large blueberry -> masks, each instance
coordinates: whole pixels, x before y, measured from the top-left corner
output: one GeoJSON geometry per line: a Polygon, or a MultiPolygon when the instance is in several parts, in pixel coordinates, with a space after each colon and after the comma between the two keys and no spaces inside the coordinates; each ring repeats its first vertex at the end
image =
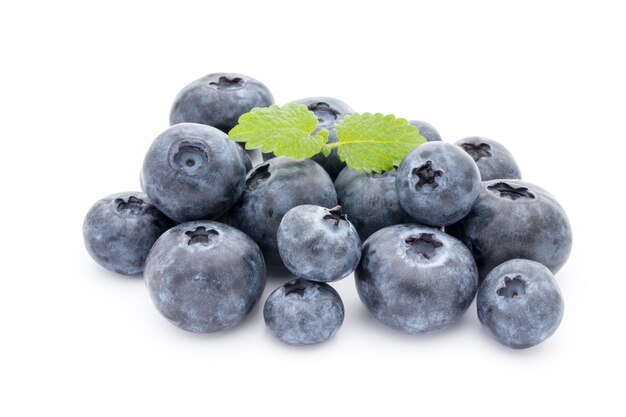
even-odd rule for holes
{"type": "Polygon", "coordinates": [[[570,253],[572,245],[572,230],[566,214],[560,204],[545,190],[533,184],[517,180],[493,180],[482,183],[480,195],[469,214],[455,226],[455,235],[465,242],[472,252],[476,260],[482,279],[495,267],[508,260],[519,258],[534,260],[545,265],[555,274],[566,261],[570,253]]]}
{"type": "MultiPolygon", "coordinates": [[[[326,97],[312,97],[293,101],[293,103],[306,105],[308,109],[314,113],[318,120],[317,126],[313,134],[318,133],[321,129],[325,129],[329,132],[328,139],[328,143],[333,143],[338,141],[335,125],[347,115],[353,112],[351,108],[345,103],[337,99],[326,97]]],[[[311,159],[321,165],[328,173],[330,177],[334,180],[346,164],[340,160],[336,147],[327,158],[321,153],[314,155],[311,159]]],[[[273,157],[274,153],[263,153],[263,159],[267,160],[273,157]]]]}
{"type": "Polygon", "coordinates": [[[153,301],[159,312],[175,325],[185,330],[193,332],[214,332],[232,327],[241,322],[261,297],[265,284],[265,266],[262,254],[255,242],[243,233],[233,227],[213,221],[198,221],[181,224],[170,229],[157,240],[147,259],[144,274],[147,288],[153,301]]]}
{"type": "Polygon", "coordinates": [[[231,73],[214,73],[205,76],[187,85],[177,96],[172,107],[170,115],[170,124],[187,123],[199,123],[209,125],[227,133],[236,125],[240,116],[256,107],[267,107],[274,103],[273,97],[267,87],[255,79],[241,74],[231,73]]]}
{"type": "Polygon", "coordinates": [[[477,299],[477,307],[479,320],[483,325],[500,343],[513,348],[528,348],[544,341],[556,331],[562,319],[564,308],[563,298],[553,275],[548,268],[537,262],[524,259],[512,259],[498,266],[489,273],[479,288],[477,299]]]}
{"type": "Polygon", "coordinates": [[[84,220],[83,227],[84,242],[88,252],[95,261],[107,269],[119,273],[129,275],[141,273],[150,249],[158,238],[168,229],[173,226],[173,222],[157,209],[150,201],[146,194],[138,192],[126,192],[109,196],[98,201],[91,207],[84,220]]]}
{"type": "Polygon", "coordinates": [[[276,267],[284,266],[279,254],[277,242],[277,231],[283,216],[293,207],[304,204],[310,204],[327,207],[333,207],[337,205],[336,193],[332,181],[324,169],[318,164],[309,159],[298,160],[280,156],[271,159],[259,165],[247,175],[245,188],[240,200],[233,209],[232,218],[233,224],[254,239],[260,247],[269,266],[276,267]]]}
{"type": "Polygon", "coordinates": [[[266,325],[272,334],[284,343],[292,345],[308,345],[323,342],[335,334],[342,325],[344,318],[344,306],[338,293],[326,283],[314,282],[303,279],[298,279],[287,283],[274,291],[267,299],[264,308],[264,318],[266,325]]]}
{"type": "Polygon", "coordinates": [[[145,157],[142,172],[142,185],[146,193],[158,208],[168,216],[178,222],[182,222],[201,219],[216,219],[227,211],[238,199],[243,191],[245,181],[246,169],[244,159],[234,143],[222,132],[210,126],[192,123],[182,123],[169,128],[155,139],[145,157]]]}
{"type": "Polygon", "coordinates": [[[338,201],[345,212],[349,214],[349,219],[356,229],[362,241],[366,240],[370,235],[380,229],[391,225],[415,222],[401,207],[397,195],[395,183],[396,177],[396,169],[379,174],[358,172],[346,167],[341,172],[335,181],[338,201]]]}
{"type": "Polygon", "coordinates": [[[429,142],[420,146],[407,155],[402,161],[397,171],[396,182],[396,188],[400,204],[406,212],[420,223],[435,226],[443,226],[459,221],[469,212],[480,191],[480,175],[476,165],[470,156],[455,145],[444,142],[429,142]]]}
{"type": "Polygon", "coordinates": [[[443,329],[455,323],[469,307],[477,290],[478,276],[475,263],[470,252],[461,242],[437,229],[409,224],[390,226],[378,231],[365,241],[361,260],[355,272],[356,286],[361,300],[374,317],[388,326],[409,333],[423,333],[443,329]]]}
{"type": "Polygon", "coordinates": [[[289,210],[283,218],[278,229],[277,240],[280,255],[286,267],[296,276],[310,280],[323,282],[336,281],[346,277],[353,272],[359,261],[361,254],[361,241],[356,230],[347,219],[340,206],[330,209],[313,205],[300,205],[289,210]]]}
{"type": "Polygon", "coordinates": [[[511,153],[501,144],[494,140],[476,136],[462,139],[455,143],[471,156],[477,164],[481,177],[482,181],[497,179],[521,179],[521,172],[511,153]]]}
{"type": "Polygon", "coordinates": [[[408,123],[413,126],[417,127],[421,136],[425,138],[429,142],[438,141],[442,141],[441,137],[437,130],[430,124],[426,122],[418,120],[410,120],[408,123]]]}

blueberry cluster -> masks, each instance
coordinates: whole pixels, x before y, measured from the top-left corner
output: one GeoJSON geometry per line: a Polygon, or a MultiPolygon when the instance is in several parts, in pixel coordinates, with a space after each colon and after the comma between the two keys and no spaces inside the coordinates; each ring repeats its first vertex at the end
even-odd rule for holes
{"type": "MultiPolygon", "coordinates": [[[[410,121],[428,142],[410,152],[395,169],[380,174],[357,172],[346,166],[334,148],[328,157],[320,154],[304,161],[264,153],[262,162],[254,167],[247,151],[227,137],[241,115],[257,107],[268,107],[275,101],[265,85],[242,74],[216,73],[188,84],[176,97],[170,116],[171,126],[152,142],[141,168],[141,192],[118,193],[97,201],[87,213],[83,227],[84,244],[92,258],[105,268],[125,275],[144,274],[146,286],[158,311],[174,325],[191,332],[216,332],[239,324],[260,299],[266,284],[266,268],[287,270],[298,277],[271,292],[262,311],[267,327],[276,338],[290,345],[306,345],[325,341],[337,332],[344,320],[344,306],[338,293],[328,284],[354,273],[357,291],[364,305],[377,320],[395,329],[412,334],[438,331],[457,323],[477,295],[478,319],[499,342],[514,348],[526,348],[544,341],[557,330],[563,314],[563,300],[554,275],[567,261],[572,245],[572,231],[565,212],[553,196],[540,187],[521,180],[521,172],[511,153],[497,141],[471,136],[454,143],[444,142],[432,125],[421,121],[410,121]]],[[[338,141],[334,126],[353,111],[344,102],[324,96],[293,101],[305,105],[319,119],[316,131],[328,130],[330,143],[338,141]]]]}

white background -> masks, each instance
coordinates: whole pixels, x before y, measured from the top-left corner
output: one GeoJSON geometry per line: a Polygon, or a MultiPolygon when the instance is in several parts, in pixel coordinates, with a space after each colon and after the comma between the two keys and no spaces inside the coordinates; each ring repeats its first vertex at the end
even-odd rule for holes
{"type": "MultiPolygon", "coordinates": [[[[3,2],[0,8],[0,116],[2,203],[0,314],[0,414],[4,416],[43,415],[169,416],[198,415],[444,415],[624,415],[624,300],[625,296],[623,194],[626,99],[625,26],[618,1],[431,2],[364,1],[350,5],[338,1],[286,2],[208,1],[194,3],[66,2],[3,2]],[[566,303],[564,322],[553,338],[532,349],[517,351],[500,346],[480,328],[474,304],[456,327],[432,336],[407,336],[378,324],[360,303],[351,276],[335,285],[346,305],[345,323],[335,338],[319,346],[297,349],[279,344],[264,327],[260,303],[242,326],[212,336],[186,333],[166,322],[153,307],[141,279],[118,276],[101,268],[89,258],[82,244],[81,225],[88,208],[99,198],[115,192],[138,189],[138,174],[145,150],[167,125],[171,102],[183,85],[210,72],[235,71],[260,79],[271,89],[278,104],[309,96],[328,95],[342,99],[359,112],[382,112],[431,122],[449,142],[474,134],[500,140],[514,153],[526,179],[551,191],[568,211],[576,240],[569,262],[557,275],[566,303]]],[[[282,282],[270,277],[265,295],[282,282]]]]}

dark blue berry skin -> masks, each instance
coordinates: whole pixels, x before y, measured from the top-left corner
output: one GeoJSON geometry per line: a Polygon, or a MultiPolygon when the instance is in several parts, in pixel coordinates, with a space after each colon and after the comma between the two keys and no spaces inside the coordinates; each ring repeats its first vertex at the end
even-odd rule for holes
{"type": "Polygon", "coordinates": [[[247,174],[253,167],[252,159],[251,158],[249,154],[245,151],[243,147],[239,146],[236,146],[236,147],[244,165],[247,174]]]}
{"type": "Polygon", "coordinates": [[[532,347],[542,342],[551,336],[557,329],[563,316],[564,302],[559,288],[550,270],[540,263],[524,259],[512,259],[498,266],[489,273],[479,288],[477,299],[478,316],[481,323],[497,341],[507,346],[518,349],[532,347]]]}
{"type": "Polygon", "coordinates": [[[280,255],[287,269],[295,275],[299,277],[314,281],[327,282],[340,280],[352,273],[358,264],[361,254],[361,241],[356,230],[343,214],[340,206],[331,209],[312,205],[300,205],[289,210],[282,219],[277,234],[277,242],[280,255]]]}
{"type": "Polygon", "coordinates": [[[421,136],[425,138],[429,142],[438,141],[442,141],[441,137],[437,130],[430,124],[426,122],[417,120],[410,120],[408,123],[413,126],[417,127],[421,136]]]}
{"type": "Polygon", "coordinates": [[[241,74],[231,73],[214,73],[205,76],[187,85],[177,96],[172,107],[170,115],[170,124],[187,123],[199,123],[209,125],[227,133],[237,124],[240,116],[256,107],[267,107],[274,103],[273,97],[267,87],[255,79],[241,74]]]}
{"type": "Polygon", "coordinates": [[[361,300],[374,317],[386,325],[398,330],[412,334],[432,332],[443,329],[457,322],[468,308],[476,294],[478,283],[478,276],[475,263],[470,252],[461,242],[437,229],[410,224],[391,226],[378,231],[365,241],[361,260],[355,272],[356,286],[361,300]]]}
{"type": "Polygon", "coordinates": [[[191,332],[206,333],[220,331],[234,326],[241,322],[259,300],[264,289],[266,278],[265,264],[260,250],[254,241],[238,230],[230,226],[212,221],[197,221],[182,224],[170,229],[157,240],[147,259],[144,275],[147,287],[153,302],[161,314],[178,327],[191,332]]]}
{"type": "Polygon", "coordinates": [[[391,225],[406,223],[413,223],[414,221],[401,207],[398,198],[395,185],[396,175],[395,169],[381,174],[358,172],[346,167],[341,172],[335,181],[338,201],[344,212],[348,213],[348,219],[355,227],[362,241],[366,240],[369,236],[378,230],[391,225]]]}
{"type": "Polygon", "coordinates": [[[274,291],[267,299],[264,308],[264,317],[266,325],[272,334],[282,342],[291,345],[299,346],[320,343],[328,339],[338,331],[344,321],[344,306],[338,293],[326,283],[314,282],[303,279],[298,279],[287,283],[274,291]]]}
{"type": "Polygon", "coordinates": [[[155,241],[168,229],[175,224],[155,207],[144,193],[136,192],[126,192],[109,196],[98,201],[91,207],[84,220],[83,227],[83,233],[84,241],[87,251],[96,262],[107,269],[121,274],[130,275],[138,274],[143,271],[145,262],[149,252],[155,241]]]}
{"type": "Polygon", "coordinates": [[[494,140],[488,139],[481,137],[475,136],[462,139],[455,143],[471,156],[478,167],[482,181],[486,181],[496,179],[521,179],[521,171],[511,153],[501,144],[494,140]]]}
{"type": "Polygon", "coordinates": [[[419,223],[434,226],[444,226],[459,221],[469,212],[480,191],[480,175],[476,165],[470,156],[458,147],[452,144],[444,142],[428,142],[415,149],[404,158],[397,170],[396,183],[396,189],[400,204],[405,211],[419,223]]]}
{"type": "Polygon", "coordinates": [[[324,169],[318,164],[308,159],[300,160],[279,156],[271,159],[259,165],[247,175],[244,191],[240,199],[233,209],[231,220],[235,226],[255,240],[263,252],[267,265],[277,268],[284,268],[278,249],[277,238],[277,232],[283,216],[293,207],[304,204],[310,204],[327,207],[333,207],[337,205],[336,193],[332,181],[324,169]]]}
{"type": "MultiPolygon", "coordinates": [[[[318,132],[322,129],[326,129],[329,133],[328,138],[328,143],[333,143],[338,141],[335,125],[347,115],[353,112],[351,108],[345,103],[337,99],[326,97],[312,97],[293,101],[293,103],[306,105],[309,110],[315,113],[318,120],[317,127],[313,133],[314,134],[318,132]]],[[[336,148],[331,151],[330,155],[326,157],[321,153],[314,155],[311,159],[318,163],[326,170],[330,177],[334,180],[346,164],[340,160],[337,149],[336,148]]],[[[273,157],[274,153],[263,153],[263,159],[267,160],[273,157]]]]}
{"type": "Polygon", "coordinates": [[[461,221],[453,227],[455,236],[464,241],[475,257],[482,280],[495,266],[509,260],[519,258],[533,260],[545,264],[554,274],[564,265],[570,253],[572,245],[572,230],[565,212],[559,203],[545,190],[533,184],[518,180],[495,180],[482,183],[480,195],[470,213],[461,221]]]}
{"type": "Polygon", "coordinates": [[[210,126],[192,123],[182,123],[171,127],[155,139],[145,157],[141,176],[143,189],[157,207],[169,217],[180,223],[193,220],[206,219],[215,219],[224,214],[239,199],[244,187],[246,171],[245,164],[237,145],[228,139],[226,134],[210,126]]]}

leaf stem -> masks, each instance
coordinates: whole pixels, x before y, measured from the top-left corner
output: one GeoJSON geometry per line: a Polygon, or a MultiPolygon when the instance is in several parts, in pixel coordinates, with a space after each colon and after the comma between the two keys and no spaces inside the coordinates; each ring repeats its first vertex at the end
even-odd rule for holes
{"type": "Polygon", "coordinates": [[[335,142],[333,143],[324,145],[326,146],[330,149],[333,149],[339,147],[341,144],[341,142],[335,142]]]}

